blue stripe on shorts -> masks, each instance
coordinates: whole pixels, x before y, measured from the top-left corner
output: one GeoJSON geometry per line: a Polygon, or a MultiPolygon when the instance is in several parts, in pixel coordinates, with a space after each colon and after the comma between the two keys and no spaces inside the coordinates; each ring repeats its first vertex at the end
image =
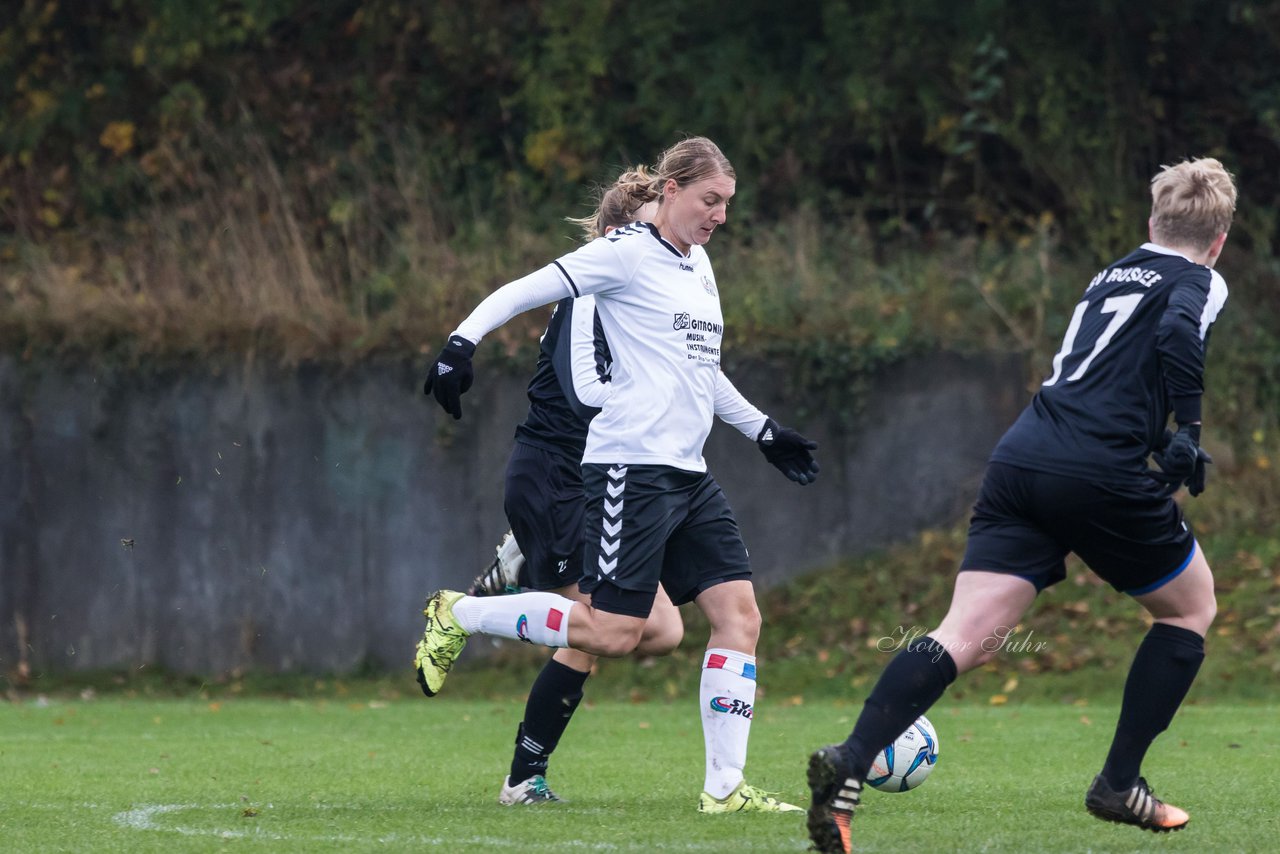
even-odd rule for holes
{"type": "Polygon", "coordinates": [[[1198,548],[1198,542],[1195,542],[1191,551],[1181,565],[1165,576],[1145,586],[1125,591],[1126,595],[1135,596],[1143,595],[1158,589],[1173,580],[1179,575],[1188,567],[1198,548]]]}

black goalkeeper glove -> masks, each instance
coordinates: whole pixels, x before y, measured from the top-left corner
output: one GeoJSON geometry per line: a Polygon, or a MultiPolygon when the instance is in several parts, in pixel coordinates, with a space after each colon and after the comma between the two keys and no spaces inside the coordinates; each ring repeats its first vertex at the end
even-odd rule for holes
{"type": "Polygon", "coordinates": [[[781,426],[771,418],[767,419],[758,436],[756,441],[767,460],[791,480],[801,485],[806,485],[815,481],[820,467],[813,457],[812,451],[817,449],[817,443],[807,439],[795,430],[781,426]]]}
{"type": "Polygon", "coordinates": [[[1168,486],[1170,493],[1176,492],[1185,482],[1192,497],[1203,493],[1206,483],[1206,464],[1212,463],[1212,457],[1199,446],[1201,426],[1197,424],[1180,425],[1176,433],[1166,429],[1164,446],[1153,454],[1153,459],[1160,468],[1160,472],[1150,471],[1150,476],[1168,486]]]}
{"type": "Polygon", "coordinates": [[[471,388],[474,376],[472,358],[477,345],[458,335],[452,335],[430,369],[424,385],[424,394],[433,395],[437,402],[456,419],[461,419],[460,396],[471,388]]]}

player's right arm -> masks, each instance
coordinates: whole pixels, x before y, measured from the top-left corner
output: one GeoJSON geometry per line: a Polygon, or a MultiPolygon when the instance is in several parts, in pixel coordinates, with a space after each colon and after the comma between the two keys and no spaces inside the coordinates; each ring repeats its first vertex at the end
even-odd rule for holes
{"type": "Polygon", "coordinates": [[[486,297],[458,327],[452,335],[467,338],[473,345],[479,343],[486,334],[504,324],[519,314],[534,308],[554,302],[568,295],[565,281],[558,271],[554,263],[501,287],[486,297]]]}
{"type": "Polygon", "coordinates": [[[566,296],[578,297],[590,293],[610,293],[625,288],[642,254],[635,243],[630,253],[632,259],[626,262],[611,238],[593,241],[535,272],[501,287],[482,301],[454,332],[430,370],[424,386],[424,393],[434,396],[438,403],[456,419],[461,418],[460,396],[470,388],[473,377],[471,358],[477,345],[486,334],[522,312],[557,301],[566,296]]]}
{"type": "Polygon", "coordinates": [[[452,334],[429,371],[424,384],[424,393],[433,396],[440,405],[456,419],[461,419],[460,396],[470,388],[474,374],[471,361],[476,347],[484,335],[525,311],[557,301],[567,295],[565,280],[553,264],[505,285],[486,297],[452,334]]]}

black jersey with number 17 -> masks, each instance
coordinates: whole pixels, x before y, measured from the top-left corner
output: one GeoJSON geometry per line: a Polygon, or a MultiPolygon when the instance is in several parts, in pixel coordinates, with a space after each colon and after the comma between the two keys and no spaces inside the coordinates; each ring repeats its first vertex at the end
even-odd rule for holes
{"type": "Polygon", "coordinates": [[[1180,422],[1200,420],[1205,350],[1210,328],[1227,299],[1227,284],[1217,272],[1168,249],[1149,242],[1096,275],[1075,308],[1061,346],[1053,361],[1052,373],[995,448],[991,460],[1034,470],[1104,482],[1123,482],[1145,471],[1147,456],[1160,445],[1171,412],[1180,422]]]}

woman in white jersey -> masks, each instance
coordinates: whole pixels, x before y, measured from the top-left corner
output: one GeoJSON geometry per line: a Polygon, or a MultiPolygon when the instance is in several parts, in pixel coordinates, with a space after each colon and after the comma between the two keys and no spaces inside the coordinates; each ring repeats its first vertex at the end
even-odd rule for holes
{"type": "MultiPolygon", "coordinates": [[[[503,579],[485,595],[503,594],[508,583],[526,590],[549,591],[586,603],[591,599],[577,587],[584,573],[582,534],[586,508],[580,464],[590,420],[606,402],[612,385],[612,358],[599,327],[593,296],[560,299],[541,341],[536,370],[527,390],[531,405],[526,420],[518,426],[505,477],[504,508],[512,529],[498,549],[497,569],[517,567],[515,575],[503,579]]],[[[531,686],[517,733],[510,769],[497,798],[502,805],[534,805],[561,800],[546,782],[548,763],[584,694],[583,690],[597,657],[566,646],[555,651],[531,686]]],[[[626,172],[602,193],[594,215],[571,221],[581,225],[588,241],[636,221],[649,221],[657,211],[656,193],[650,189],[647,173],[626,172]]],[[[636,655],[667,655],[677,647],[683,635],[682,615],[660,588],[636,655]]],[[[491,570],[475,582],[479,588],[496,572],[491,570]]]]}
{"type": "Polygon", "coordinates": [[[567,297],[592,293],[615,362],[610,396],[589,427],[582,469],[587,505],[582,591],[591,595],[590,605],[548,592],[479,598],[439,590],[426,602],[426,628],[415,657],[419,680],[428,696],[437,693],[470,634],[483,633],[615,658],[636,649],[660,584],[676,605],[692,601],[706,614],[711,628],[699,689],[707,760],[700,812],[798,811],[747,784],[742,777],[755,693],[755,652],[760,626],[747,553],[730,507],[701,456],[714,414],[755,440],[768,460],[801,486],[816,479],[815,443],[779,425],[745,400],[719,368],[723,321],[714,273],[703,247],[724,219],[737,184],[733,167],[712,141],[700,137],[683,140],[666,151],[652,173],[652,188],[659,192],[659,209],[652,223],[636,223],[610,233],[493,293],[458,327],[432,367],[425,387],[448,412],[461,418],[460,396],[472,383],[471,355],[483,336],[523,311],[567,297]]]}

